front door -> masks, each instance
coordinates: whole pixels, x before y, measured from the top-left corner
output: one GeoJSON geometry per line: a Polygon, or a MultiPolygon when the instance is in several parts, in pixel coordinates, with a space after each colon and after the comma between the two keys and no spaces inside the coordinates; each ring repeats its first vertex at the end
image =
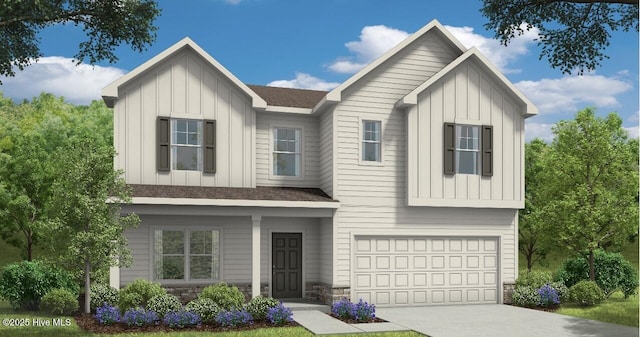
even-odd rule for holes
{"type": "Polygon", "coordinates": [[[272,289],[273,287],[272,296],[275,298],[302,298],[302,233],[272,233],[272,289]]]}

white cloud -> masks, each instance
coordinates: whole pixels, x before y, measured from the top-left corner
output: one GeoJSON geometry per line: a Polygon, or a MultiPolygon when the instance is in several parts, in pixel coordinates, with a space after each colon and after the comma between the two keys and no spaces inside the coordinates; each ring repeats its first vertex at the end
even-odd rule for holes
{"type": "Polygon", "coordinates": [[[76,104],[87,104],[94,100],[101,99],[101,92],[102,88],[126,73],[123,69],[112,67],[93,66],[85,64],[76,65],[71,58],[53,56],[40,58],[38,62],[30,65],[21,71],[16,71],[16,77],[4,77],[0,89],[7,96],[19,101],[37,96],[42,92],[47,92],[58,96],[62,96],[69,102],[76,104]]]}
{"type": "Polygon", "coordinates": [[[551,129],[554,124],[542,123],[538,123],[534,121],[528,120],[525,123],[525,141],[529,141],[535,138],[539,138],[547,142],[551,142],[554,136],[551,129]]]}
{"type": "Polygon", "coordinates": [[[640,136],[640,132],[639,127],[638,125],[630,127],[625,127],[628,133],[630,138],[637,138],[640,136]]]}
{"type": "Polygon", "coordinates": [[[575,112],[587,106],[595,106],[600,108],[609,107],[617,107],[621,104],[615,96],[631,89],[632,85],[628,82],[614,77],[609,77],[593,74],[588,74],[581,76],[568,76],[556,79],[543,79],[536,81],[521,81],[514,84],[527,95],[538,108],[541,114],[551,114],[558,113],[575,112]]]}
{"type": "Polygon", "coordinates": [[[243,0],[224,0],[225,3],[233,5],[237,5],[243,0]]]}
{"type": "Polygon", "coordinates": [[[459,40],[465,47],[470,48],[474,46],[495,65],[504,73],[518,73],[522,70],[509,68],[508,65],[518,59],[518,57],[528,54],[528,47],[536,41],[533,40],[539,36],[539,30],[535,27],[521,35],[513,38],[507,47],[501,45],[499,41],[493,38],[483,36],[474,32],[474,28],[465,26],[466,27],[445,26],[447,30],[459,40]]]}
{"type": "Polygon", "coordinates": [[[305,73],[296,73],[295,79],[289,80],[279,80],[273,81],[267,84],[267,86],[281,87],[288,88],[310,89],[317,90],[323,90],[327,91],[333,89],[341,83],[332,82],[328,82],[305,73]]]}
{"type": "Polygon", "coordinates": [[[349,57],[342,57],[327,67],[331,70],[340,73],[346,73],[350,74],[358,71],[409,36],[409,33],[393,28],[382,25],[376,25],[372,26],[365,26],[362,30],[358,41],[350,41],[345,44],[348,50],[356,55],[349,57]]]}

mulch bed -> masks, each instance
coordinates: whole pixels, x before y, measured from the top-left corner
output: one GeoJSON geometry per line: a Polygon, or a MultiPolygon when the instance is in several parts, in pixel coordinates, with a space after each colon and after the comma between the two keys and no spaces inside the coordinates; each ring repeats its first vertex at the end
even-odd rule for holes
{"type": "MultiPolygon", "coordinates": [[[[256,321],[254,324],[247,326],[232,328],[223,327],[216,325],[203,324],[197,327],[191,327],[180,329],[174,329],[162,324],[156,325],[148,325],[141,327],[130,327],[123,323],[119,323],[112,325],[103,325],[98,322],[93,315],[87,314],[81,314],[74,317],[79,327],[83,330],[95,333],[109,334],[147,332],[163,332],[186,331],[202,331],[217,332],[234,331],[251,330],[263,328],[270,328],[275,327],[267,321],[256,321]]],[[[283,326],[288,327],[300,326],[295,322],[291,322],[283,326]]]]}
{"type": "MultiPolygon", "coordinates": [[[[560,308],[560,306],[547,307],[543,307],[537,306],[539,307],[521,307],[524,308],[547,312],[554,312],[560,308]]],[[[516,306],[518,305],[512,304],[504,304],[507,305],[516,306]]],[[[518,307],[520,307],[519,305],[518,307]]]]}
{"type": "Polygon", "coordinates": [[[368,321],[363,322],[350,318],[341,318],[336,315],[332,313],[326,313],[330,316],[346,323],[351,324],[370,323],[383,323],[387,322],[387,321],[380,318],[376,317],[368,321]]]}

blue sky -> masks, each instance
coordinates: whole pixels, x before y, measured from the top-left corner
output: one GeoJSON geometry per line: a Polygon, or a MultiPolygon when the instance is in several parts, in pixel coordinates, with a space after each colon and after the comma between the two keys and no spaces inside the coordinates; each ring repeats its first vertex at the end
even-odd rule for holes
{"type": "Polygon", "coordinates": [[[549,66],[547,60],[539,60],[539,48],[534,40],[535,30],[517,39],[508,47],[501,46],[483,26],[486,20],[479,11],[481,0],[447,1],[396,0],[159,0],[159,5],[163,11],[156,23],[159,28],[156,43],[143,53],[134,52],[127,46],[118,47],[119,61],[113,64],[102,63],[94,67],[86,65],[74,66],[71,60],[83,38],[82,30],[71,25],[61,25],[46,29],[41,35],[41,46],[44,57],[36,64],[17,74],[15,78],[3,78],[0,90],[17,101],[35,96],[44,91],[59,95],[76,104],[86,104],[100,97],[100,89],[186,36],[192,39],[245,83],[329,90],[410,34],[437,18],[467,47],[476,46],[519,88],[538,106],[541,114],[527,121],[527,140],[537,136],[551,141],[551,125],[562,119],[572,119],[576,111],[589,106],[597,107],[601,116],[615,110],[620,114],[631,136],[638,137],[638,62],[638,33],[614,33],[608,52],[609,58],[594,72],[579,76],[567,76],[549,66]]]}

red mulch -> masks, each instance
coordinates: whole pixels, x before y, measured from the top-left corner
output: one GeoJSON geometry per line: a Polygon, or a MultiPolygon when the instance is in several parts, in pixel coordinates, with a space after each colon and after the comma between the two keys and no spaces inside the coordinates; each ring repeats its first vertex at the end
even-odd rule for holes
{"type": "MultiPolygon", "coordinates": [[[[139,327],[130,327],[123,323],[119,323],[112,325],[103,325],[98,322],[93,315],[87,314],[80,315],[76,315],[75,319],[79,327],[83,330],[96,333],[109,334],[125,333],[148,332],[162,332],[185,331],[203,331],[216,332],[233,331],[250,330],[262,328],[268,328],[275,327],[267,321],[256,321],[254,324],[247,326],[232,328],[228,328],[215,325],[203,324],[197,327],[192,327],[180,329],[174,329],[162,324],[139,327]]],[[[289,327],[298,326],[296,322],[291,322],[283,326],[289,327]]]]}
{"type": "Polygon", "coordinates": [[[387,322],[387,321],[380,318],[376,317],[368,321],[363,322],[350,318],[341,318],[336,315],[332,313],[328,313],[331,317],[335,318],[349,324],[369,323],[383,323],[387,322]]]}

